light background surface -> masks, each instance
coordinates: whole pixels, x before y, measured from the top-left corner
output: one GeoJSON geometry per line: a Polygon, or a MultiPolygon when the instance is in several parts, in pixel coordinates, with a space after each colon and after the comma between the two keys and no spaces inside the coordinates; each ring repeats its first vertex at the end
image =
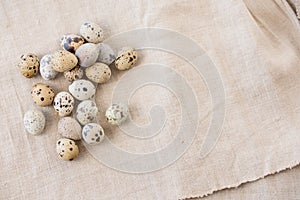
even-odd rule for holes
{"type": "MultiPolygon", "coordinates": [[[[285,1],[281,0],[254,1],[250,0],[174,1],[35,1],[0,1],[0,33],[1,37],[0,66],[0,86],[1,94],[0,109],[1,145],[0,158],[0,199],[152,199],[173,199],[203,196],[222,189],[236,186],[298,165],[300,156],[300,114],[299,25],[297,19],[285,1]],[[38,77],[31,79],[24,79],[16,68],[17,57],[27,52],[33,52],[40,56],[51,53],[60,48],[59,39],[64,33],[77,33],[81,24],[86,21],[92,21],[100,24],[108,37],[132,29],[148,27],[157,27],[171,29],[191,38],[207,51],[222,76],[226,94],[226,117],[222,134],[214,150],[204,159],[199,159],[199,150],[204,139],[212,113],[217,108],[210,104],[209,94],[203,78],[196,76],[190,65],[176,56],[164,52],[148,50],[139,52],[141,56],[140,63],[156,62],[168,65],[177,72],[181,73],[197,94],[200,112],[202,113],[201,124],[194,142],[185,155],[171,166],[152,173],[135,175],[118,172],[103,165],[93,158],[82,144],[78,144],[81,152],[79,158],[72,162],[62,162],[55,153],[55,143],[57,139],[57,124],[58,118],[51,107],[42,109],[47,118],[46,129],[42,135],[34,137],[24,131],[22,121],[24,113],[30,108],[35,108],[30,96],[30,90],[33,83],[42,82],[50,85],[57,91],[66,90],[68,84],[61,75],[56,81],[45,81],[38,77]]],[[[175,137],[180,123],[179,105],[174,96],[162,88],[150,86],[137,91],[130,102],[133,119],[139,124],[145,124],[149,121],[148,108],[156,103],[165,107],[168,119],[167,125],[159,136],[147,141],[137,141],[123,134],[117,129],[109,127],[104,121],[103,114],[110,101],[110,95],[115,84],[124,73],[113,70],[113,78],[105,85],[98,87],[96,101],[100,111],[99,118],[110,140],[119,147],[134,152],[149,152],[161,148],[175,137]]],[[[224,190],[207,197],[217,199],[222,198],[231,199],[268,199],[275,198],[296,199],[300,197],[299,180],[300,168],[291,169],[252,183],[247,183],[236,189],[224,190]]],[[[172,77],[165,75],[171,82],[172,77]]]]}

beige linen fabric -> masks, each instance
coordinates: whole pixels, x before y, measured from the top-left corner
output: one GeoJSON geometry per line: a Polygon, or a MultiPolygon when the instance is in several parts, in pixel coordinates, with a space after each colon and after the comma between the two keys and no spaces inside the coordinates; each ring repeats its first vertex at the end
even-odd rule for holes
{"type": "Polygon", "coordinates": [[[269,176],[263,179],[260,179],[257,181],[241,185],[240,187],[219,191],[203,199],[207,200],[230,199],[245,199],[249,200],[266,199],[299,199],[300,193],[299,189],[300,187],[299,182],[300,174],[300,170],[299,166],[293,169],[284,171],[278,174],[269,176]]]}
{"type": "MultiPolygon", "coordinates": [[[[1,1],[0,6],[1,45],[0,58],[0,86],[1,92],[0,111],[1,121],[0,160],[1,174],[0,199],[173,199],[203,196],[225,188],[236,187],[243,183],[256,180],[270,174],[296,166],[300,161],[299,112],[300,101],[299,40],[299,25],[294,14],[285,1],[275,0],[256,1],[226,0],[198,1],[90,1],[1,1]],[[59,49],[59,39],[63,33],[78,33],[80,24],[88,20],[101,24],[108,37],[131,29],[147,27],[157,27],[171,29],[191,38],[207,51],[219,71],[223,81],[226,95],[226,116],[222,133],[215,148],[205,159],[200,159],[199,152],[214,110],[219,108],[211,106],[209,92],[205,84],[205,79],[197,76],[189,64],[176,56],[165,52],[150,50],[140,51],[141,57],[139,64],[153,62],[165,64],[182,75],[198,95],[199,111],[203,117],[194,142],[184,155],[173,164],[161,170],[145,174],[129,174],[116,171],[100,163],[79,143],[81,153],[78,159],[71,162],[63,162],[56,156],[55,147],[58,118],[51,107],[41,109],[47,117],[46,129],[42,135],[34,137],[24,131],[22,120],[24,113],[30,108],[34,108],[29,91],[34,83],[41,82],[49,84],[57,91],[66,90],[68,84],[61,75],[54,81],[45,81],[38,77],[31,79],[24,79],[16,69],[17,56],[27,52],[33,52],[41,56],[59,49]]],[[[180,125],[180,106],[174,95],[163,88],[154,85],[139,89],[130,101],[132,119],[138,124],[143,125],[149,122],[149,107],[158,103],[166,109],[168,119],[162,133],[148,141],[138,140],[127,136],[116,128],[112,128],[105,123],[103,114],[110,102],[111,93],[119,78],[126,73],[113,70],[113,78],[106,84],[98,87],[96,101],[100,111],[99,118],[111,142],[123,149],[133,152],[151,152],[163,147],[176,136],[176,131],[180,125]]],[[[167,74],[165,78],[172,82],[172,76],[167,74]]]]}

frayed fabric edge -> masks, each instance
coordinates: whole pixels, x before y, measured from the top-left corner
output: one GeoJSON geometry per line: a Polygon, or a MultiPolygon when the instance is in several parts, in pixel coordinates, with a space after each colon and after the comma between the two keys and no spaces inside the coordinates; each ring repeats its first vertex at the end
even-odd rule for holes
{"type": "Polygon", "coordinates": [[[300,163],[299,161],[295,161],[288,167],[282,168],[275,171],[270,172],[258,177],[252,179],[241,181],[235,184],[233,184],[219,188],[220,189],[216,188],[212,189],[200,195],[192,195],[188,197],[179,198],[179,200],[190,200],[200,198],[204,198],[210,195],[212,195],[217,192],[228,189],[232,189],[240,187],[242,185],[253,182],[257,181],[264,178],[268,176],[274,175],[284,171],[290,170],[293,168],[297,167],[300,163]]]}

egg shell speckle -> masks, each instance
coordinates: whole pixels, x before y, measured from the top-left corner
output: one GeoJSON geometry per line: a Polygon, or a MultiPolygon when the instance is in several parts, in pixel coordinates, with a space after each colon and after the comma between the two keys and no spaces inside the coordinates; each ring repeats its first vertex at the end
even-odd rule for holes
{"type": "Polygon", "coordinates": [[[95,85],[91,82],[87,80],[81,79],[82,80],[78,80],[74,81],[70,86],[69,84],[69,91],[76,99],[80,100],[80,101],[94,98],[96,90],[96,89],[95,85]]]}
{"type": "Polygon", "coordinates": [[[80,33],[86,41],[93,43],[98,43],[103,41],[104,39],[104,34],[102,29],[98,24],[91,22],[85,22],[85,23],[81,25],[80,29],[80,33]]]}
{"type": "Polygon", "coordinates": [[[26,112],[24,116],[24,124],[26,131],[30,133],[31,134],[36,135],[40,134],[44,130],[45,124],[45,118],[42,112],[38,110],[30,110],[26,112]]]}
{"type": "Polygon", "coordinates": [[[76,53],[75,52],[78,48],[80,46],[84,43],[84,38],[79,35],[75,34],[66,34],[62,36],[61,40],[61,44],[62,48],[72,53],[76,53]]]}
{"type": "Polygon", "coordinates": [[[76,117],[78,121],[81,125],[84,125],[93,122],[95,122],[97,118],[98,109],[96,103],[90,100],[84,100],[86,101],[82,101],[78,106],[76,112],[76,117]]]}
{"type": "Polygon", "coordinates": [[[118,53],[117,57],[115,61],[115,67],[120,70],[126,70],[132,68],[136,64],[138,57],[137,51],[134,49],[130,47],[123,47],[118,53]]]}
{"type": "Polygon", "coordinates": [[[70,70],[76,66],[78,62],[78,61],[77,57],[73,54],[65,50],[61,50],[57,51],[52,55],[51,64],[54,70],[58,72],[64,72],[70,70]]]}
{"type": "Polygon", "coordinates": [[[18,61],[18,68],[20,72],[21,72],[23,76],[27,78],[31,78],[37,74],[39,70],[39,65],[40,65],[38,57],[35,54],[30,53],[20,56],[19,60],[18,61]]]}
{"type": "Polygon", "coordinates": [[[31,95],[34,102],[35,103],[40,106],[47,106],[51,105],[54,99],[55,94],[53,90],[50,86],[40,83],[36,83],[38,84],[33,85],[31,92],[31,95]]]}
{"type": "Polygon", "coordinates": [[[104,140],[105,136],[103,128],[98,124],[94,123],[89,123],[84,126],[82,130],[82,137],[87,144],[93,145],[101,143],[104,140]]]}
{"type": "Polygon", "coordinates": [[[82,78],[84,73],[83,74],[83,70],[79,68],[81,67],[77,66],[76,67],[68,71],[64,72],[64,77],[70,82],[74,82],[72,81],[78,80],[82,78]]]}
{"type": "Polygon", "coordinates": [[[108,81],[110,79],[111,75],[111,71],[109,67],[106,64],[102,63],[95,63],[95,64],[89,67],[85,70],[87,78],[94,82],[99,83],[104,83],[108,81]]]}
{"type": "Polygon", "coordinates": [[[125,104],[121,103],[117,104],[112,104],[106,111],[105,115],[108,122],[113,125],[119,125],[124,122],[127,118],[129,114],[129,112],[128,108],[125,104]]]}
{"type": "Polygon", "coordinates": [[[82,45],[76,50],[75,55],[78,57],[79,61],[79,65],[82,67],[88,67],[94,64],[97,60],[99,53],[99,46],[95,44],[91,43],[86,43],[82,45]]]}
{"type": "Polygon", "coordinates": [[[69,161],[71,161],[78,156],[79,152],[78,146],[76,144],[73,140],[65,138],[61,138],[63,139],[59,139],[56,143],[56,151],[62,160],[69,161]]]}
{"type": "Polygon", "coordinates": [[[58,73],[58,72],[53,69],[51,62],[52,56],[48,54],[48,55],[43,56],[40,62],[40,73],[43,79],[46,80],[50,80],[55,79],[58,73]]]}
{"type": "Polygon", "coordinates": [[[98,44],[99,48],[99,55],[97,61],[103,63],[104,63],[108,65],[110,65],[116,58],[114,50],[108,45],[104,43],[100,43],[98,44]]]}
{"type": "Polygon", "coordinates": [[[58,123],[58,134],[62,136],[63,137],[68,138],[74,140],[80,140],[81,138],[81,126],[74,118],[70,117],[64,117],[60,119],[58,123]]]}
{"type": "Polygon", "coordinates": [[[55,96],[53,104],[55,111],[60,115],[58,116],[63,117],[69,115],[70,115],[74,107],[74,99],[70,93],[62,91],[64,92],[60,92],[55,96]]]}

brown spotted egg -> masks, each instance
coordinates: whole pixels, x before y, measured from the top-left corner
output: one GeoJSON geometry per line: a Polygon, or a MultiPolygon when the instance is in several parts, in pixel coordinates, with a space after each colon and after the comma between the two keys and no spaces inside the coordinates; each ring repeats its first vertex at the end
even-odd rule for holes
{"type": "Polygon", "coordinates": [[[73,82],[73,81],[81,79],[83,76],[83,70],[79,68],[81,67],[77,66],[76,67],[68,71],[64,72],[64,76],[69,82],[73,82]]]}
{"type": "Polygon", "coordinates": [[[56,52],[52,55],[51,62],[51,64],[53,69],[58,72],[64,72],[70,70],[76,66],[78,62],[78,61],[77,57],[73,54],[65,50],[60,50],[56,52]]]}
{"type": "Polygon", "coordinates": [[[71,161],[78,156],[79,152],[79,149],[75,142],[73,140],[65,138],[62,138],[58,140],[56,144],[56,151],[62,160],[69,161],[71,161]]]}
{"type": "Polygon", "coordinates": [[[62,48],[72,53],[76,53],[75,52],[78,48],[80,46],[84,43],[84,39],[79,35],[73,34],[66,34],[62,36],[61,40],[61,44],[62,48]]]}
{"type": "Polygon", "coordinates": [[[102,63],[95,63],[95,64],[87,68],[85,71],[87,78],[94,82],[99,83],[104,83],[110,79],[111,75],[111,71],[109,67],[106,64],[102,63]]]}
{"type": "Polygon", "coordinates": [[[24,77],[29,78],[31,78],[38,73],[39,69],[39,65],[40,65],[38,57],[35,54],[29,53],[21,56],[20,57],[18,63],[18,68],[24,77]]]}
{"type": "Polygon", "coordinates": [[[35,103],[40,106],[46,106],[51,105],[54,99],[55,94],[52,88],[50,88],[50,86],[40,83],[36,83],[38,84],[33,85],[31,92],[31,95],[34,102],[35,103]]]}
{"type": "Polygon", "coordinates": [[[115,67],[120,70],[126,70],[131,68],[136,64],[138,57],[137,51],[134,49],[130,47],[123,47],[118,53],[117,57],[115,61],[115,67]]]}

